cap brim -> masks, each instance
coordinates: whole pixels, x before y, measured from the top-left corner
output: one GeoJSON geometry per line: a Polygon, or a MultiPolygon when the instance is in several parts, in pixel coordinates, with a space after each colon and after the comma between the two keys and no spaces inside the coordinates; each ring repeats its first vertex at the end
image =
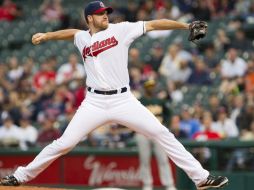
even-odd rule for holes
{"type": "Polygon", "coordinates": [[[156,82],[155,84],[155,81],[146,81],[144,84],[145,87],[148,87],[155,86],[156,82]]]}
{"type": "Polygon", "coordinates": [[[111,7],[104,7],[102,8],[101,8],[95,11],[93,14],[98,14],[106,10],[108,14],[111,14],[113,12],[113,8],[111,7]]]}

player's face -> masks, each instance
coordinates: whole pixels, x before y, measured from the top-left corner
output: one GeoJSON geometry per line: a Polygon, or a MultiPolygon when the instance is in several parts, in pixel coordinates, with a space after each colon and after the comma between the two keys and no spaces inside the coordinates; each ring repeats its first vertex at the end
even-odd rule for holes
{"type": "Polygon", "coordinates": [[[100,30],[104,30],[108,28],[109,21],[107,11],[103,11],[103,12],[97,14],[93,14],[92,16],[93,20],[92,18],[92,22],[94,26],[94,27],[100,30]]]}

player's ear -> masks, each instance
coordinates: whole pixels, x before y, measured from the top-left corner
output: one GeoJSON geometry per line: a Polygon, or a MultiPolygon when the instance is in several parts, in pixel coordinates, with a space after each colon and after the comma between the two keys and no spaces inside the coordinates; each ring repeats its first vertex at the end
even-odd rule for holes
{"type": "Polygon", "coordinates": [[[90,15],[88,15],[87,18],[87,23],[89,23],[93,21],[93,17],[90,15]]]}

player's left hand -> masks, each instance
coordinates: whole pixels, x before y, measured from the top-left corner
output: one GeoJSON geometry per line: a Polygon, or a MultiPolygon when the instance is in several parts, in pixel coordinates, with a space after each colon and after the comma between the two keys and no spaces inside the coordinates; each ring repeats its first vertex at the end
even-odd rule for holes
{"type": "Polygon", "coordinates": [[[190,33],[188,39],[190,41],[195,42],[195,41],[205,37],[207,33],[207,29],[208,25],[207,24],[205,21],[192,21],[194,22],[190,23],[189,27],[190,33]]]}
{"type": "Polygon", "coordinates": [[[33,35],[32,38],[32,43],[35,45],[37,45],[44,41],[46,41],[46,33],[37,33],[33,35]]]}

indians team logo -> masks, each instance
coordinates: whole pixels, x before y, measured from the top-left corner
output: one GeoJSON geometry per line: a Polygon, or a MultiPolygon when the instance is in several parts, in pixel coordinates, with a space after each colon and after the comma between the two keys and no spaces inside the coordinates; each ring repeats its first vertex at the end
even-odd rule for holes
{"type": "Polygon", "coordinates": [[[106,6],[102,3],[104,2],[100,2],[100,6],[103,7],[104,7],[106,6]]]}
{"type": "Polygon", "coordinates": [[[116,40],[114,36],[101,41],[98,41],[94,42],[92,46],[87,47],[85,46],[83,50],[83,54],[82,55],[84,60],[89,56],[95,56],[95,57],[102,52],[107,50],[117,45],[118,45],[118,41],[116,40]]]}

